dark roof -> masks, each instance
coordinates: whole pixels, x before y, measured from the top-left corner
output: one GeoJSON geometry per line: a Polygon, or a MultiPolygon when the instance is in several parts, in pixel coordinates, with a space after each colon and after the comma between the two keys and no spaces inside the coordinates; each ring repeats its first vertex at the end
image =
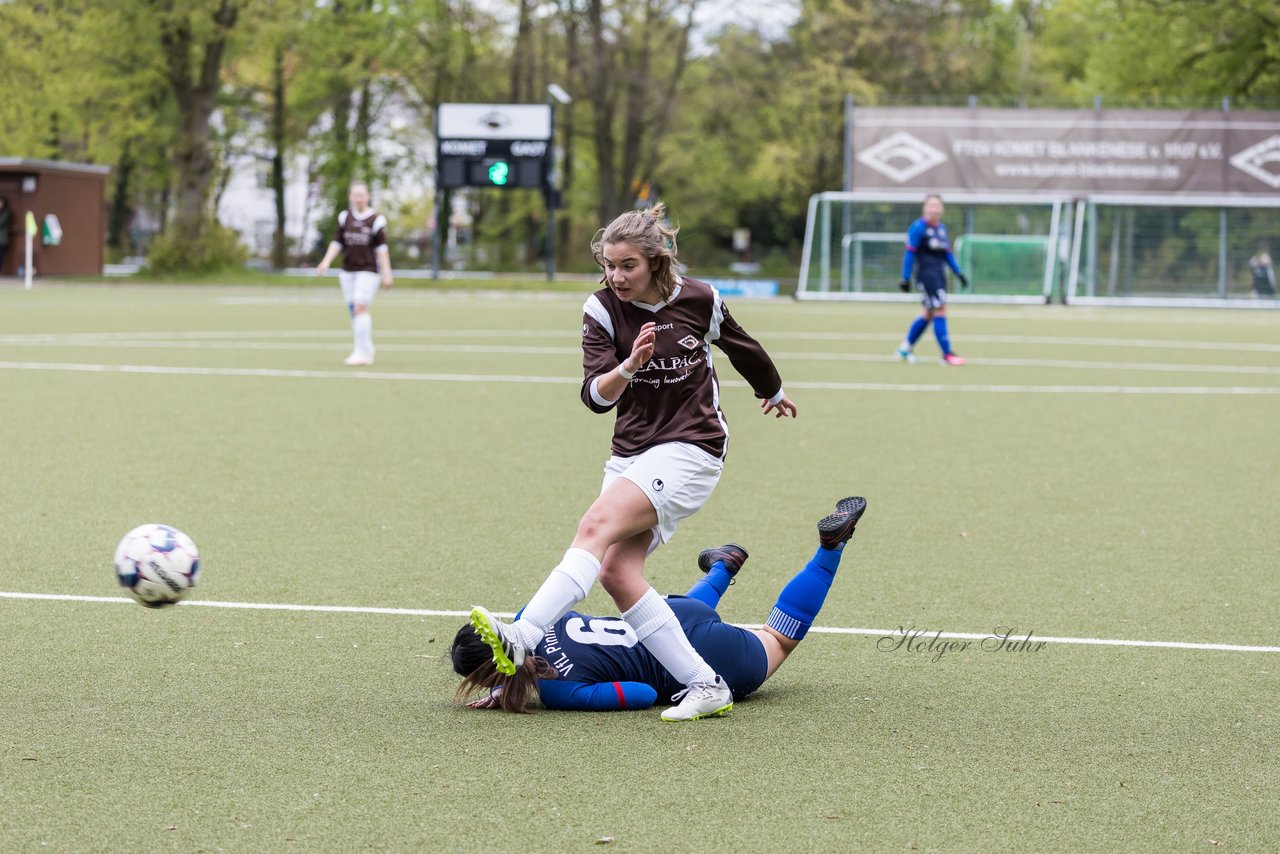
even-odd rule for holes
{"type": "Polygon", "coordinates": [[[72,163],[52,160],[0,157],[0,171],[31,171],[54,172],[73,172],[103,175],[110,173],[112,167],[93,164],[72,163]]]}

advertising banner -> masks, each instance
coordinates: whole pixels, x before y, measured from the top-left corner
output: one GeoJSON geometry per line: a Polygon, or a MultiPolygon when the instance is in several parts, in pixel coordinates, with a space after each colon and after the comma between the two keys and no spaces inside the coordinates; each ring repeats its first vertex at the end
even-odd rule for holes
{"type": "Polygon", "coordinates": [[[994,108],[887,108],[856,108],[853,115],[854,189],[933,192],[964,191],[1073,192],[1095,194],[1218,196],[1280,193],[1280,113],[1205,111],[998,109],[994,108]]]}

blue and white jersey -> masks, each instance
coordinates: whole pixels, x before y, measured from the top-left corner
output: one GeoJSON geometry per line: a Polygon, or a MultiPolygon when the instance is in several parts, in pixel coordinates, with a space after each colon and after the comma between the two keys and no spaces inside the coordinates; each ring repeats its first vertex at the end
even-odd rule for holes
{"type": "Polygon", "coordinates": [[[556,670],[560,679],[578,682],[638,682],[658,687],[666,683],[666,672],[653,656],[641,645],[633,628],[621,618],[591,616],[571,611],[550,627],[534,652],[556,670]]]}
{"type": "MultiPolygon", "coordinates": [[[[539,680],[539,692],[544,705],[551,709],[578,710],[608,710],[645,708],[684,689],[640,643],[632,627],[620,618],[592,616],[570,611],[551,627],[533,652],[556,670],[558,678],[539,680]]],[[[732,689],[735,699],[741,699],[757,689],[767,674],[767,658],[764,647],[754,633],[723,622],[715,610],[699,600],[671,595],[667,600],[694,648],[732,689]]]]}
{"type": "Polygon", "coordinates": [[[912,223],[907,233],[902,278],[911,280],[913,269],[918,270],[916,281],[932,285],[945,286],[945,268],[949,267],[959,274],[960,269],[952,253],[947,229],[944,223],[931,224],[922,217],[912,223]]]}

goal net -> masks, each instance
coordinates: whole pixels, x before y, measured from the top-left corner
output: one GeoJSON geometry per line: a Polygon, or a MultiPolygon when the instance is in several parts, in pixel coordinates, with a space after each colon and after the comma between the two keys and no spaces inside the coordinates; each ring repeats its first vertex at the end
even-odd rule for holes
{"type": "Polygon", "coordinates": [[[1191,198],[1184,196],[1093,196],[1077,202],[1076,233],[1067,286],[1068,301],[1083,304],[1178,305],[1243,305],[1275,307],[1277,290],[1267,277],[1254,274],[1259,256],[1271,256],[1273,270],[1280,266],[1280,198],[1254,197],[1191,198]]]}
{"type": "MultiPolygon", "coordinates": [[[[957,260],[969,278],[973,289],[960,299],[1011,302],[1045,302],[1053,296],[1068,265],[1071,233],[1071,209],[1066,199],[1031,195],[953,194],[945,197],[946,211],[944,216],[957,260]]],[[[823,192],[810,198],[802,264],[796,295],[799,299],[917,299],[914,295],[902,295],[897,286],[901,277],[906,229],[920,215],[923,196],[862,192],[823,192]]]]}

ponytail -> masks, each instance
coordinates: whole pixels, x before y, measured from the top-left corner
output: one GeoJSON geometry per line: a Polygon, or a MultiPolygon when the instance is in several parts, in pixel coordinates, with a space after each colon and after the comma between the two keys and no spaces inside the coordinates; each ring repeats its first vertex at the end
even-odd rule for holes
{"type": "Polygon", "coordinates": [[[659,202],[651,208],[631,211],[620,215],[606,227],[597,232],[591,245],[593,257],[600,266],[604,268],[603,249],[605,245],[624,243],[632,245],[649,260],[652,282],[663,301],[669,300],[673,295],[678,279],[677,268],[678,264],[676,235],[679,229],[666,222],[667,211],[664,203],[659,202]]]}

